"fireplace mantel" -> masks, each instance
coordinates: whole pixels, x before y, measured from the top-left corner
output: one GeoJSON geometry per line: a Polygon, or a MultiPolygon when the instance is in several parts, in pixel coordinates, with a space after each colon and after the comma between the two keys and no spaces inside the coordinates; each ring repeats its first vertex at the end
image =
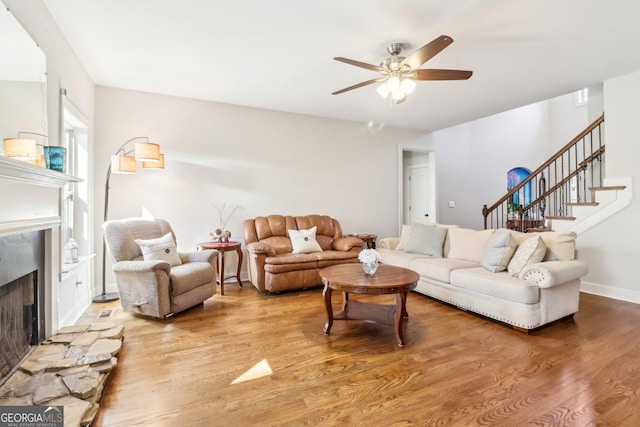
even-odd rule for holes
{"type": "Polygon", "coordinates": [[[43,168],[2,156],[0,156],[0,177],[25,182],[32,184],[39,185],[57,187],[61,187],[70,182],[79,182],[83,180],[78,178],[59,172],[43,168]]]}

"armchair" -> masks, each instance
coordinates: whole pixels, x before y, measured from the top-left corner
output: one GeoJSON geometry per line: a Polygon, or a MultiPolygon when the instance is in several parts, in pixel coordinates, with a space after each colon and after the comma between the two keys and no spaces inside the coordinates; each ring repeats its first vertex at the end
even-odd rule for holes
{"type": "Polygon", "coordinates": [[[167,221],[162,219],[149,220],[137,218],[107,221],[103,225],[105,240],[114,261],[113,269],[123,309],[152,317],[164,318],[199,304],[214,295],[216,291],[216,263],[218,250],[206,250],[189,253],[177,253],[175,246],[175,234],[167,221]]]}

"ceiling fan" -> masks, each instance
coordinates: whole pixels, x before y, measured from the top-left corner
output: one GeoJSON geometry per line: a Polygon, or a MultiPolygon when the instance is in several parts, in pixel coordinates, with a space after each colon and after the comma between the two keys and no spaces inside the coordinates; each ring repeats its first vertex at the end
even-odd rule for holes
{"type": "Polygon", "coordinates": [[[384,82],[377,89],[378,93],[385,98],[391,96],[392,102],[396,104],[404,102],[407,94],[411,93],[415,87],[415,80],[466,80],[472,76],[472,71],[439,69],[417,69],[422,65],[452,43],[453,39],[447,35],[442,35],[418,49],[406,57],[399,56],[405,46],[403,43],[393,43],[388,46],[387,50],[391,56],[383,60],[378,66],[342,57],[333,57],[334,60],[381,73],[380,77],[365,81],[331,93],[335,95],[379,82],[384,82]]]}

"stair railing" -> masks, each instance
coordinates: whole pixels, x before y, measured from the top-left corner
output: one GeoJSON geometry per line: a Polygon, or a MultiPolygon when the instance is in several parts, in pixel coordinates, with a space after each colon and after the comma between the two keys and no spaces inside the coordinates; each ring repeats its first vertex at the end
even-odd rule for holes
{"type": "Polygon", "coordinates": [[[489,208],[485,204],[482,210],[484,220],[484,228],[507,228],[525,232],[548,228],[548,220],[557,219],[571,219],[570,204],[588,203],[587,196],[590,188],[602,186],[604,174],[604,114],[603,114],[521,182],[510,190],[489,208]]]}

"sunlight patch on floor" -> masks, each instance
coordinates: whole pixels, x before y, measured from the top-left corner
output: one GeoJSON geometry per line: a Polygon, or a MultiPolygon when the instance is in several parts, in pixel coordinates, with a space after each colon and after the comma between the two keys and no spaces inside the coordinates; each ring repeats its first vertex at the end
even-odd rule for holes
{"type": "Polygon", "coordinates": [[[237,378],[230,384],[235,384],[260,378],[271,375],[273,372],[269,364],[266,359],[264,359],[258,363],[237,378]]]}

